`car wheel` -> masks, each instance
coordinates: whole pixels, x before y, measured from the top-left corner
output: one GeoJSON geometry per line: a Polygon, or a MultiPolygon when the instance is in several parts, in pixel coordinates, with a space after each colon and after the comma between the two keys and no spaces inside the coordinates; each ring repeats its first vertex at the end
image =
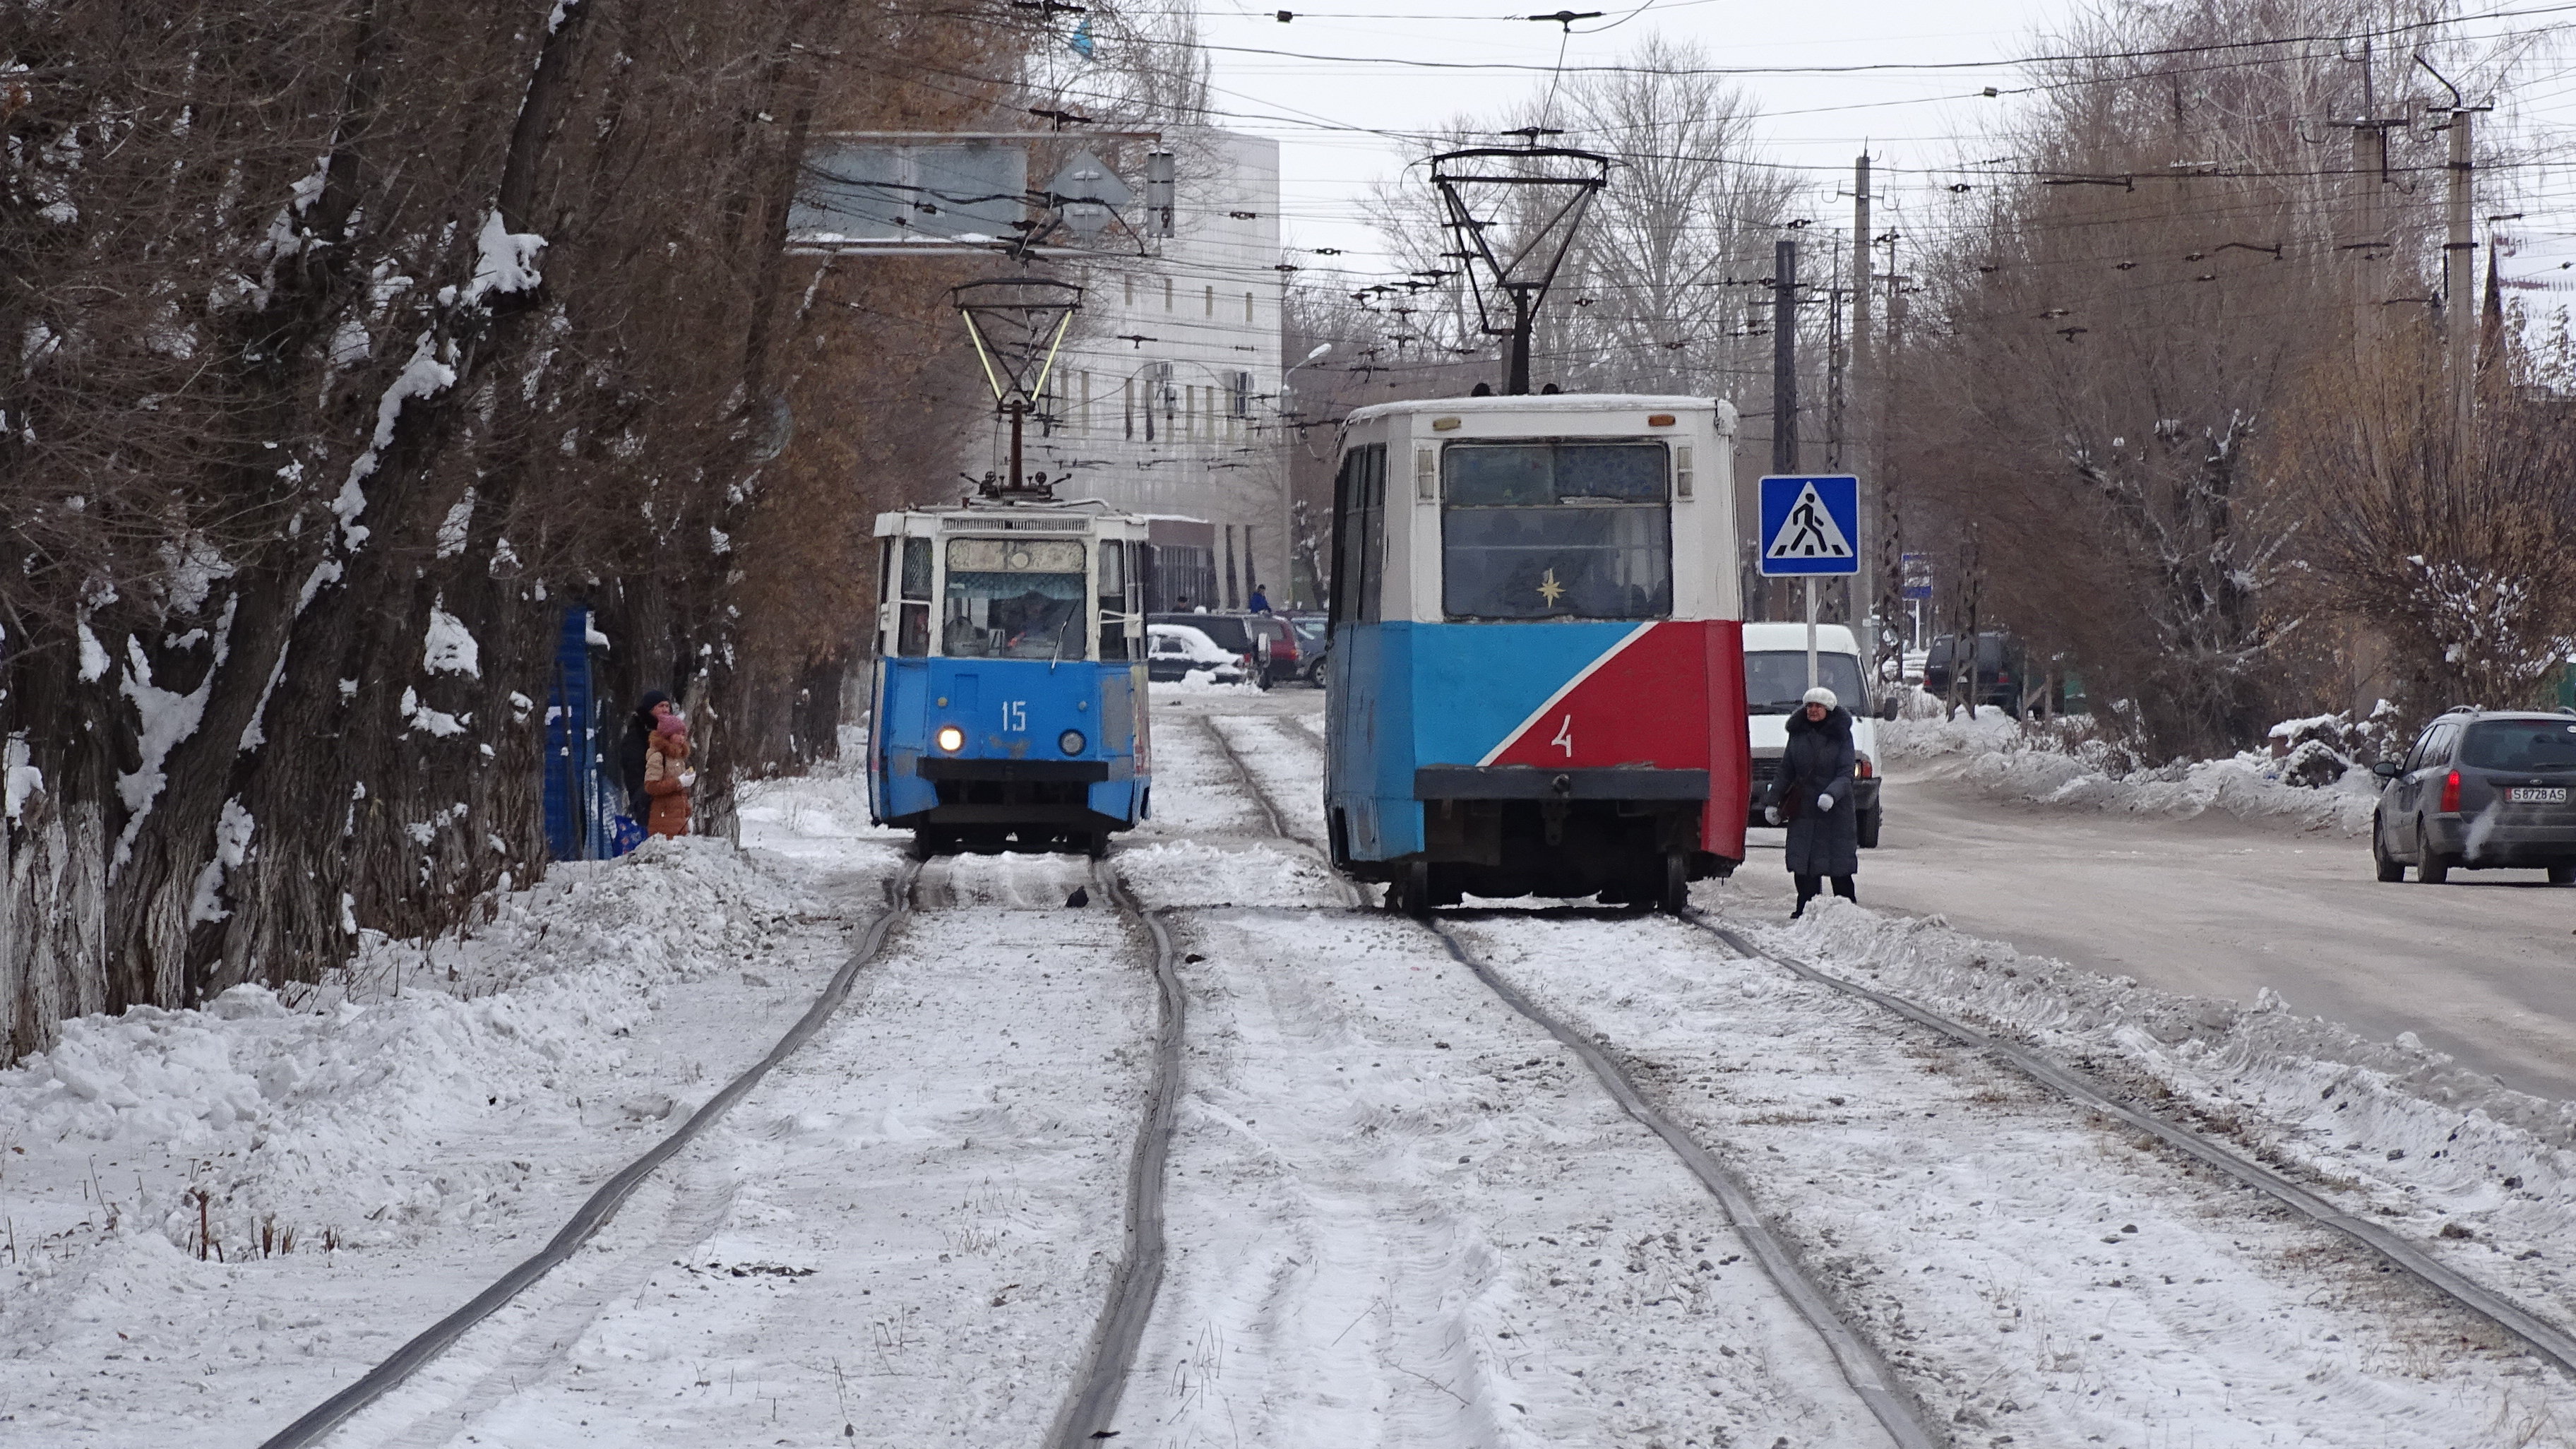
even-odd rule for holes
{"type": "Polygon", "coordinates": [[[2424,884],[2442,884],[2446,882],[2453,862],[2450,857],[2427,847],[2422,850],[2417,868],[2417,882],[2424,884]]]}
{"type": "Polygon", "coordinates": [[[2553,885],[2567,885],[2576,884],[2576,862],[2547,866],[2547,881],[2553,885]]]}
{"type": "Polygon", "coordinates": [[[1857,843],[1860,848],[1873,849],[1879,847],[1883,813],[1883,806],[1858,815],[1856,821],[1857,843]]]}
{"type": "Polygon", "coordinates": [[[2384,883],[2402,882],[2406,873],[2404,864],[2389,858],[2386,853],[2379,819],[2374,815],[2372,834],[2372,853],[2377,881],[2384,883]]]}

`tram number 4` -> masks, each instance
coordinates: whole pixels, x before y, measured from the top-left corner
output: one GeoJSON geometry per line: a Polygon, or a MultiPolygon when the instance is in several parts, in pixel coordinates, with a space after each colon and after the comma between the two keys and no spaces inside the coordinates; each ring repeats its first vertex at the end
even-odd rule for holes
{"type": "Polygon", "coordinates": [[[1002,729],[1006,732],[1026,732],[1026,702],[1022,700],[1002,701],[1002,729]]]}
{"type": "Polygon", "coordinates": [[[1562,718],[1560,727],[1555,736],[1550,740],[1551,744],[1561,749],[1569,760],[1574,751],[1571,733],[1571,715],[1567,714],[1562,718]]]}

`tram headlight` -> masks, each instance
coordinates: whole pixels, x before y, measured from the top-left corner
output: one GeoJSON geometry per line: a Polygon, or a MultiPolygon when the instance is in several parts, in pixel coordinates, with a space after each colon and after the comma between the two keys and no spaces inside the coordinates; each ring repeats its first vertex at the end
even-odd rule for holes
{"type": "Polygon", "coordinates": [[[1069,756],[1080,754],[1086,746],[1088,740],[1080,730],[1067,729],[1059,737],[1058,743],[1063,753],[1069,756]]]}
{"type": "Polygon", "coordinates": [[[949,753],[954,753],[962,749],[965,739],[962,729],[954,725],[944,725],[936,732],[935,741],[940,749],[949,753]]]}

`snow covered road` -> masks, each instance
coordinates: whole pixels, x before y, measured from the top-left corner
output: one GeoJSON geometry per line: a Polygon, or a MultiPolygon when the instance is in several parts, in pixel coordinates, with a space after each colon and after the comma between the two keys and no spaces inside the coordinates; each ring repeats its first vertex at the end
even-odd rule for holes
{"type": "MultiPolygon", "coordinates": [[[[2192,819],[2169,819],[2000,802],[1925,766],[1908,766],[1887,783],[1884,845],[1862,857],[1863,900],[1916,913],[1939,913],[1959,928],[2167,990],[2253,1002],[2264,989],[2374,1037],[2409,1032],[2523,1091],[2576,1098],[2576,890],[2548,887],[2537,869],[2465,872],[2439,887],[2376,882],[2366,840],[2211,813],[2192,819]]],[[[1756,831],[1742,886],[1767,899],[1787,896],[1777,831],[1756,831]]]]}
{"type": "MultiPolygon", "coordinates": [[[[1123,1444],[1755,1446],[1877,1445],[1887,1438],[1701,1184],[1555,1039],[1482,986],[1422,924],[1360,908],[1320,861],[1318,695],[1286,689],[1157,700],[1155,819],[1112,862],[1177,939],[1190,1015],[1166,1185],[1167,1265],[1114,1425],[1123,1444]]],[[[16,1250],[0,1259],[0,1444],[256,1443],[528,1252],[589,1189],[767,1047],[840,963],[898,861],[846,775],[765,784],[746,811],[746,854],[704,840],[557,875],[464,943],[379,943],[330,1000],[230,996],[214,1010],[77,1023],[64,1049],[0,1075],[0,1192],[16,1250]],[[257,1249],[266,1219],[298,1227],[293,1253],[257,1249]],[[196,1256],[194,1185],[207,1189],[210,1252],[196,1256]]],[[[1143,931],[1100,899],[1068,909],[1081,861],[972,857],[926,868],[911,916],[825,1031],[654,1179],[576,1259],[329,1442],[342,1445],[1042,1444],[1084,1360],[1115,1264],[1157,1010],[1143,931]]],[[[1518,989],[1610,1050],[1652,1100],[1722,1158],[1951,1442],[1966,1445],[2511,1445],[2576,1443],[2576,1385],[2497,1332],[2335,1236],[2035,1088],[1998,1064],[1657,916],[1521,904],[1455,914],[1450,929],[1518,989]]],[[[2563,1322],[2576,1308],[2557,1261],[2576,1222],[2576,1162],[2542,1104],[2443,1105],[2429,1079],[2297,1055],[2327,1039],[2279,1014],[2234,1016],[1847,907],[1785,932],[1766,889],[1704,882],[1697,902],[1755,936],[2034,1040],[2192,1116],[2563,1322]]]]}

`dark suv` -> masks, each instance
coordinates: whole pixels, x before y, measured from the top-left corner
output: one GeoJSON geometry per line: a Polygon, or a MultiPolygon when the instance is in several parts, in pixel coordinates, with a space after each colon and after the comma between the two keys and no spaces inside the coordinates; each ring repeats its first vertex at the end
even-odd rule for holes
{"type": "MultiPolygon", "coordinates": [[[[1972,657],[1976,705],[1994,705],[2019,718],[2030,683],[2024,646],[2018,638],[2002,632],[1981,632],[1976,635],[1972,657]]],[[[1928,692],[1945,697],[1951,693],[1959,672],[1971,665],[1971,653],[1954,634],[1936,635],[1926,652],[1924,687],[1928,692]]]]}
{"type": "Polygon", "coordinates": [[[1221,647],[1242,656],[1259,687],[1266,689],[1276,682],[1301,677],[1302,659],[1296,633],[1283,617],[1239,613],[1156,613],[1148,616],[1148,623],[1186,626],[1200,630],[1221,647]]]}
{"type": "Polygon", "coordinates": [[[2411,863],[2422,883],[2442,883],[2453,868],[2542,867],[2552,885],[2576,884],[2576,715],[2576,710],[2553,713],[2484,711],[2463,707],[2448,711],[2428,725],[2402,760],[2383,760],[2373,768],[2384,784],[2373,824],[2373,854],[2379,881],[2398,882],[2411,863]]]}

